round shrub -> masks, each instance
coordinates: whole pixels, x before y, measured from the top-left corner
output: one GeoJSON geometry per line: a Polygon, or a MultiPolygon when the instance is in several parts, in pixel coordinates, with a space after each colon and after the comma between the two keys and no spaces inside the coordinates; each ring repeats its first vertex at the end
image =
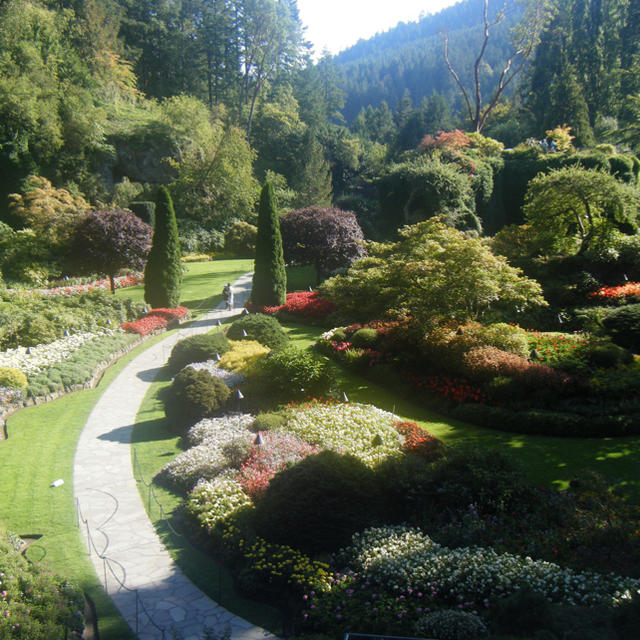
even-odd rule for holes
{"type": "Polygon", "coordinates": [[[356,331],[351,337],[351,342],[354,347],[359,348],[372,348],[375,344],[377,340],[377,330],[370,328],[363,328],[356,331]]]}
{"type": "Polygon", "coordinates": [[[212,359],[217,354],[221,355],[229,351],[230,347],[229,342],[224,334],[220,332],[213,332],[213,333],[191,336],[180,341],[173,347],[168,363],[168,368],[175,373],[189,364],[197,362],[203,362],[212,359]]]}
{"type": "Polygon", "coordinates": [[[257,341],[271,349],[279,349],[284,347],[288,342],[288,338],[277,319],[271,316],[263,314],[249,314],[241,317],[232,324],[227,333],[228,337],[233,340],[253,340],[257,341]]]}
{"type": "Polygon", "coordinates": [[[0,367],[0,387],[4,387],[12,389],[19,389],[23,390],[27,388],[28,384],[27,376],[20,370],[12,367],[0,367]]]}
{"type": "Polygon", "coordinates": [[[611,368],[633,363],[633,355],[626,349],[614,344],[604,344],[596,344],[589,350],[588,357],[589,364],[596,368],[611,368]]]}
{"type": "Polygon", "coordinates": [[[487,627],[480,617],[469,612],[453,610],[441,610],[424,614],[415,624],[415,634],[421,637],[432,637],[441,640],[471,640],[488,636],[487,627]]]}
{"type": "Polygon", "coordinates": [[[332,369],[328,360],[317,356],[310,351],[291,347],[271,352],[263,363],[257,378],[263,390],[266,394],[288,399],[301,398],[307,396],[320,396],[329,392],[333,383],[332,369]]]}
{"type": "Polygon", "coordinates": [[[207,370],[195,370],[188,366],[177,374],[171,384],[166,390],[163,397],[165,413],[171,424],[172,429],[183,436],[189,427],[203,418],[212,416],[220,411],[225,405],[230,395],[230,391],[223,381],[213,376],[207,370]]]}
{"type": "Polygon", "coordinates": [[[374,488],[374,473],[354,456],[325,451],[319,454],[309,456],[297,464],[281,472],[274,477],[256,504],[256,527],[258,534],[273,542],[291,546],[306,553],[333,551],[348,544],[354,532],[364,529],[374,521],[378,502],[374,488]]]}
{"type": "Polygon", "coordinates": [[[522,357],[527,357],[529,350],[526,332],[521,328],[504,323],[496,323],[481,327],[478,331],[480,338],[484,344],[495,347],[504,351],[518,355],[522,357]]]}
{"type": "Polygon", "coordinates": [[[248,223],[243,221],[238,221],[225,233],[224,240],[224,247],[225,253],[231,256],[241,258],[253,258],[255,254],[255,250],[257,235],[257,227],[248,223]]]}
{"type": "Polygon", "coordinates": [[[640,351],[640,303],[623,306],[612,311],[604,318],[602,323],[606,334],[610,336],[615,343],[622,347],[630,349],[637,353],[640,351]]]}
{"type": "Polygon", "coordinates": [[[250,427],[251,431],[256,432],[265,432],[275,430],[284,425],[286,421],[286,417],[280,413],[275,412],[271,413],[263,413],[256,416],[250,427]]]}

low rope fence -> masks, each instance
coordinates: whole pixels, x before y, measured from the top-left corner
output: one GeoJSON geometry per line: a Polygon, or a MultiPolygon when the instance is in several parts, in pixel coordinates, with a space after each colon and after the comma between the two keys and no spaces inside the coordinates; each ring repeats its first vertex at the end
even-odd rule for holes
{"type": "Polygon", "coordinates": [[[110,574],[117,584],[117,590],[124,590],[134,595],[135,601],[135,616],[134,631],[138,636],[144,617],[159,632],[161,640],[168,640],[165,629],[156,622],[146,608],[138,590],[130,588],[125,584],[126,578],[126,568],[116,560],[107,556],[105,552],[109,546],[109,537],[103,528],[114,516],[118,508],[117,498],[107,492],[97,489],[93,490],[110,497],[115,503],[114,510],[104,522],[95,529],[104,537],[104,547],[102,551],[98,549],[88,519],[83,516],[79,498],[76,499],[77,526],[86,530],[87,543],[89,556],[95,554],[102,562],[103,575],[105,592],[109,595],[109,576],[110,574]],[[121,578],[113,567],[120,569],[121,578]]]}

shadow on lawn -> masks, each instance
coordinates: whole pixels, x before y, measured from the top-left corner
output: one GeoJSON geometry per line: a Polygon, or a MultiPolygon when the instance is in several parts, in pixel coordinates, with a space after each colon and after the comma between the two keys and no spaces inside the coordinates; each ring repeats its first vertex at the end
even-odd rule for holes
{"type": "Polygon", "coordinates": [[[152,442],[175,439],[176,435],[168,430],[166,423],[166,419],[164,417],[155,419],[136,423],[137,424],[117,428],[100,436],[98,439],[128,444],[130,443],[134,444],[140,442],[152,442]]]}

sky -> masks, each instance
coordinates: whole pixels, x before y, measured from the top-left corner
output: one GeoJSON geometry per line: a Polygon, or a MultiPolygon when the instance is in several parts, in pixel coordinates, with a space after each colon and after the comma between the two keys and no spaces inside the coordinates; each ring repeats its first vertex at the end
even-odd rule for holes
{"type": "Polygon", "coordinates": [[[316,58],[320,57],[325,47],[331,54],[336,54],[354,44],[361,38],[365,39],[394,27],[399,22],[417,21],[421,14],[434,14],[446,7],[454,4],[460,0],[297,0],[301,22],[307,26],[306,37],[314,46],[316,58]]]}

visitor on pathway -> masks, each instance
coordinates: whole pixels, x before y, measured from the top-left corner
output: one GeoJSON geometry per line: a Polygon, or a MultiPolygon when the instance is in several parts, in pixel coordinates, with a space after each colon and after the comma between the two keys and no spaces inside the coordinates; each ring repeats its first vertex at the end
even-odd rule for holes
{"type": "Polygon", "coordinates": [[[226,310],[231,310],[233,307],[233,290],[229,282],[223,287],[223,295],[225,299],[226,305],[226,310]]]}

